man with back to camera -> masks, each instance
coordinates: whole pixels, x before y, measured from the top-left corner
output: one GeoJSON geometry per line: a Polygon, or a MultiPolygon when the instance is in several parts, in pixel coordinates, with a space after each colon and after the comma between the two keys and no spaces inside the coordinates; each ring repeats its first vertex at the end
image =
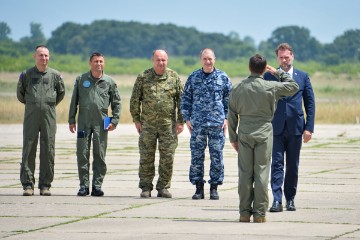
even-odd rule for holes
{"type": "MultiPolygon", "coordinates": [[[[271,173],[271,185],[273,196],[273,203],[269,211],[272,212],[283,212],[282,199],[282,185],[284,188],[284,193],[286,201],[286,209],[289,211],[295,211],[296,209],[294,201],[297,189],[299,161],[302,142],[306,143],[310,141],[314,131],[315,111],[315,99],[311,83],[308,74],[293,67],[294,54],[291,46],[287,43],[281,43],[276,49],[277,60],[280,66],[280,70],[289,74],[299,84],[299,90],[295,95],[288,97],[279,100],[272,124],[273,124],[274,143],[273,147],[271,173]],[[286,161],[285,180],[284,177],[284,157],[286,161]],[[306,122],[304,117],[303,104],[306,115],[306,122]]],[[[264,80],[276,81],[276,78],[269,72],[264,74],[264,80]]]]}
{"type": "Polygon", "coordinates": [[[56,106],[63,100],[65,93],[64,82],[60,73],[56,70],[48,67],[50,56],[48,48],[44,45],[38,45],[33,56],[36,62],[35,66],[27,70],[20,75],[17,87],[17,97],[20,102],[25,104],[25,110],[23,126],[23,145],[22,160],[20,174],[20,179],[24,190],[22,196],[32,196],[34,193],[35,177],[34,177],[36,153],[39,134],[40,132],[40,155],[39,180],[38,187],[40,190],[40,195],[47,196],[51,195],[50,189],[54,176],[55,139],[56,131],[56,106]]]}
{"type": "Polygon", "coordinates": [[[268,206],[268,188],[270,165],[273,141],[272,126],[271,122],[273,117],[278,99],[285,96],[290,96],[296,93],[298,89],[298,85],[289,75],[268,65],[266,59],[262,55],[256,54],[249,59],[249,68],[251,75],[246,79],[242,81],[231,90],[229,101],[229,112],[228,116],[230,141],[233,147],[238,153],[238,168],[239,172],[238,185],[240,222],[250,222],[250,218],[253,214],[253,222],[260,223],[266,222],[266,213],[268,206]],[[266,70],[272,73],[280,82],[273,82],[265,81],[262,76],[266,70]]]}

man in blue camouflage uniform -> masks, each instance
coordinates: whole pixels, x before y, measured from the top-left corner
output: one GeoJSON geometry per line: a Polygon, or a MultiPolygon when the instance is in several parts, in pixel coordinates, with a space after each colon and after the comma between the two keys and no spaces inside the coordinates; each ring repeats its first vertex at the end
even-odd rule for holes
{"type": "Polygon", "coordinates": [[[173,197],[167,188],[170,188],[173,169],[173,165],[174,155],[178,142],[177,134],[180,134],[183,130],[183,118],[180,112],[180,102],[182,90],[182,85],[178,74],[171,69],[167,68],[168,58],[166,51],[160,49],[154,51],[152,57],[153,67],[144,71],[143,73],[139,74],[134,85],[130,101],[130,111],[137,130],[139,134],[139,148],[140,154],[139,177],[139,186],[142,190],[140,197],[145,198],[151,197],[151,192],[153,188],[152,182],[155,176],[155,156],[157,141],[159,145],[159,153],[160,157],[159,164],[159,177],[156,186],[158,192],[157,197],[169,198],[173,197]]]}
{"type": "Polygon", "coordinates": [[[38,45],[34,54],[34,58],[36,62],[35,66],[27,70],[20,75],[17,87],[17,97],[19,101],[25,105],[25,109],[23,129],[23,145],[22,160],[20,174],[20,179],[24,190],[23,193],[24,196],[32,196],[34,192],[35,176],[34,178],[36,152],[40,132],[40,157],[39,180],[38,187],[40,190],[40,195],[47,196],[51,195],[50,189],[54,176],[55,139],[56,131],[56,106],[63,100],[65,93],[64,82],[60,74],[57,70],[48,67],[50,56],[48,48],[43,45],[38,45]]]}
{"type": "Polygon", "coordinates": [[[189,176],[190,182],[197,187],[192,199],[204,199],[204,171],[205,149],[208,141],[211,162],[210,167],[210,180],[208,181],[210,185],[210,199],[218,200],[219,196],[216,188],[223,183],[224,173],[223,154],[223,150],[225,142],[225,134],[227,130],[228,99],[230,90],[232,86],[231,82],[226,73],[214,67],[215,61],[215,55],[212,49],[206,48],[201,51],[200,57],[202,65],[202,69],[194,71],[188,78],[184,88],[181,103],[181,110],[191,135],[190,143],[191,155],[191,162],[189,176]]]}

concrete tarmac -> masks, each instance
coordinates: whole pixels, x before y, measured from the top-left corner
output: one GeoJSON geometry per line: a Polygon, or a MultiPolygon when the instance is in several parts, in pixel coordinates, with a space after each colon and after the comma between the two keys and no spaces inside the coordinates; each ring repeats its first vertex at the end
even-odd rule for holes
{"type": "MultiPolygon", "coordinates": [[[[58,125],[56,144],[55,175],[51,190],[52,197],[40,196],[37,188],[34,196],[24,197],[19,179],[22,145],[22,125],[0,125],[0,239],[161,239],[185,239],[189,240],[214,239],[245,239],[249,240],[258,239],[305,239],[309,240],[342,239],[351,240],[360,238],[360,125],[316,125],[312,141],[303,145],[300,162],[298,191],[295,202],[298,211],[292,212],[273,213],[267,212],[267,223],[239,223],[237,183],[237,156],[227,139],[224,151],[225,175],[224,184],[218,188],[220,200],[209,200],[209,184],[205,185],[206,191],[204,200],[191,200],[195,187],[189,183],[188,174],[190,161],[189,136],[187,129],[179,135],[179,145],[176,152],[172,185],[170,189],[173,199],[156,198],[157,191],[153,190],[151,199],[141,199],[139,195],[141,191],[138,187],[138,135],[133,125],[119,125],[115,131],[109,133],[109,141],[106,160],[108,171],[103,184],[104,197],[76,197],[79,186],[76,158],[76,135],[69,132],[67,125],[58,125]]],[[[209,155],[206,151],[205,172],[205,180],[209,179],[209,155]]],[[[272,204],[272,193],[269,185],[269,199],[272,204]]],[[[38,179],[38,157],[35,177],[38,179]]],[[[158,175],[154,179],[155,186],[158,175]]]]}

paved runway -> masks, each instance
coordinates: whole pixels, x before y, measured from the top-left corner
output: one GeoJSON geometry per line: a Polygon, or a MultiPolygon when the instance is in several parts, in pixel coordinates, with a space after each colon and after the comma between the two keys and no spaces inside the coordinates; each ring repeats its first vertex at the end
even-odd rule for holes
{"type": "MultiPolygon", "coordinates": [[[[300,175],[297,196],[295,200],[297,212],[267,213],[267,222],[263,224],[255,223],[239,223],[237,184],[237,157],[228,140],[224,151],[225,173],[224,185],[219,186],[220,201],[209,200],[209,184],[206,185],[205,200],[195,200],[190,199],[195,189],[188,181],[188,172],[190,160],[189,135],[186,129],[179,137],[179,146],[176,153],[172,186],[170,190],[173,195],[172,199],[157,198],[154,190],[152,199],[140,199],[138,185],[138,167],[139,155],[137,145],[137,134],[133,125],[119,125],[115,132],[110,132],[106,162],[108,169],[103,186],[105,197],[76,197],[79,183],[78,178],[75,151],[76,135],[69,132],[67,125],[58,125],[56,145],[55,177],[51,191],[52,197],[40,196],[37,188],[33,197],[23,197],[19,177],[22,142],[22,125],[0,125],[0,239],[161,239],[184,239],[188,240],[233,239],[297,239],[319,240],[326,239],[360,239],[360,125],[324,125],[316,126],[316,131],[311,142],[303,146],[300,164],[300,175]]],[[[209,156],[206,152],[206,180],[208,180],[209,156]]],[[[270,205],[272,201],[271,191],[269,187],[270,205]]]]}

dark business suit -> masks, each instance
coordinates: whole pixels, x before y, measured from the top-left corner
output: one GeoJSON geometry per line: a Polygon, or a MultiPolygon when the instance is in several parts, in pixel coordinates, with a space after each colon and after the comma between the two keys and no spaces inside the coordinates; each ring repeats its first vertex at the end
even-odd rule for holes
{"type": "MultiPolygon", "coordinates": [[[[309,77],[306,73],[294,68],[292,77],[299,84],[299,90],[294,96],[286,97],[278,101],[277,108],[272,122],[273,126],[273,147],[271,171],[271,185],[274,201],[282,202],[282,186],[284,182],[284,194],[287,201],[295,199],[298,179],[298,171],[300,151],[302,144],[302,135],[305,129],[312,133],[314,130],[315,108],[315,100],[313,91],[309,77]],[[284,153],[286,158],[285,180],[284,178],[284,153]],[[304,117],[303,104],[306,114],[306,122],[304,117]]],[[[275,77],[268,72],[264,74],[264,80],[269,80],[278,81],[275,77]]]]}

